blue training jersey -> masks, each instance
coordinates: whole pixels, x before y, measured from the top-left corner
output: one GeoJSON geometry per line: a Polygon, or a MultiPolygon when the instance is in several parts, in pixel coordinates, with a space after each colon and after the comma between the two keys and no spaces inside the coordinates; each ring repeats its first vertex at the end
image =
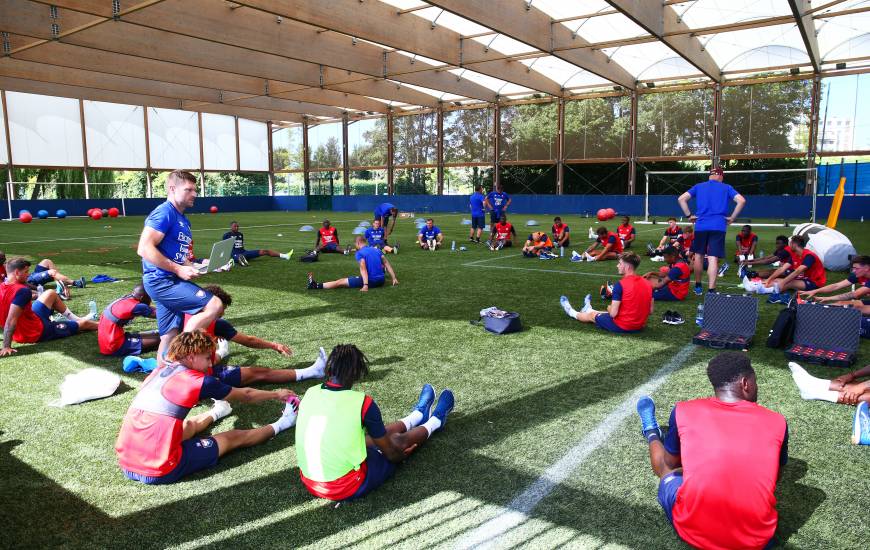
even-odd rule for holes
{"type": "Polygon", "coordinates": [[[235,239],[234,244],[234,249],[236,252],[245,251],[244,242],[244,237],[242,232],[234,232],[236,233],[230,231],[225,233],[221,239],[224,240],[231,238],[235,239]]]}
{"type": "Polygon", "coordinates": [[[385,276],[383,262],[383,254],[379,249],[368,246],[366,246],[357,251],[355,257],[356,261],[360,262],[364,259],[366,263],[366,269],[368,274],[369,280],[378,279],[383,279],[385,276]]]}
{"type": "MultiPolygon", "coordinates": [[[[188,255],[192,239],[190,223],[184,214],[178,211],[171,203],[167,201],[156,207],[146,219],[144,225],[164,234],[163,238],[157,247],[160,253],[176,264],[183,265],[188,255]]],[[[175,274],[164,270],[143,259],[142,262],[144,278],[158,279],[175,277],[175,274]]]]}
{"type": "Polygon", "coordinates": [[[483,216],[485,212],[484,203],[485,198],[483,194],[478,192],[476,192],[471,195],[469,200],[471,212],[472,217],[478,217],[483,216]]]}
{"type": "Polygon", "coordinates": [[[370,227],[365,230],[364,236],[368,242],[369,246],[381,245],[385,244],[385,231],[383,227],[377,229],[370,227]]]}
{"type": "Polygon", "coordinates": [[[697,220],[695,226],[695,231],[726,231],[727,227],[726,217],[729,213],[729,204],[738,193],[732,186],[712,179],[692,187],[688,192],[696,201],[696,212],[697,220]]]}
{"type": "Polygon", "coordinates": [[[505,192],[501,192],[491,191],[486,197],[492,207],[493,211],[498,212],[502,212],[506,205],[509,199],[509,195],[505,192]]]}
{"type": "Polygon", "coordinates": [[[420,231],[420,236],[421,234],[426,241],[434,239],[441,233],[440,227],[432,225],[434,226],[431,229],[426,226],[423,226],[420,231]]]}
{"type": "Polygon", "coordinates": [[[391,209],[395,208],[394,204],[388,203],[381,203],[374,211],[374,217],[377,218],[389,216],[391,215],[391,209]]]}

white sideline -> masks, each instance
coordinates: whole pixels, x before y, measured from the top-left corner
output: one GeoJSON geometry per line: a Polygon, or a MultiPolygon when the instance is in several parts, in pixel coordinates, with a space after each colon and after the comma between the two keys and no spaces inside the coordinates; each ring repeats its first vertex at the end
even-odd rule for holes
{"type": "Polygon", "coordinates": [[[487,521],[458,541],[455,547],[464,549],[495,546],[502,535],[527,521],[532,510],[564,480],[585,462],[591,453],[606,443],[608,439],[619,426],[621,422],[634,413],[636,402],[641,396],[651,394],[663,384],[672,373],[682,366],[696,348],[693,344],[688,344],[681,349],[645,383],[641,385],[559,460],[548,468],[540,477],[521,493],[514,498],[499,515],[487,521]]]}

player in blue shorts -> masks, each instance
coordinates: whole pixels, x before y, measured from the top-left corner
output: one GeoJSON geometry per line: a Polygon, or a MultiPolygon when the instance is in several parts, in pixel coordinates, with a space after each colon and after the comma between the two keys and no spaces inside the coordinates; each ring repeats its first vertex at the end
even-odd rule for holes
{"type": "Polygon", "coordinates": [[[355,243],[357,251],[355,257],[360,265],[360,275],[322,283],[318,283],[314,278],[312,273],[308,273],[308,289],[358,288],[363,292],[367,291],[372,287],[382,287],[385,282],[385,270],[389,273],[392,280],[392,285],[395,286],[399,283],[392,266],[380,250],[376,248],[368,246],[364,237],[356,236],[355,243]]]}
{"type": "Polygon", "coordinates": [[[432,218],[428,218],[425,225],[419,230],[418,239],[420,246],[423,250],[434,250],[442,247],[443,235],[439,227],[434,225],[434,221],[432,218]]]}
{"type": "Polygon", "coordinates": [[[235,239],[233,253],[233,257],[236,262],[243,266],[248,265],[248,261],[263,256],[278,257],[282,259],[289,260],[293,253],[292,249],[287,253],[282,253],[272,250],[264,249],[246,250],[244,243],[244,235],[239,230],[239,223],[233,220],[230,225],[230,231],[225,233],[221,239],[224,240],[231,238],[235,239]]]}
{"type": "MultiPolygon", "coordinates": [[[[35,265],[26,282],[34,291],[39,286],[43,286],[52,282],[56,284],[56,290],[61,299],[68,300],[71,296],[70,287],[81,288],[85,288],[86,283],[84,277],[75,280],[59,272],[53,261],[49,259],[44,259],[35,265]]],[[[6,261],[4,253],[0,252],[0,262],[5,263],[6,261]]]]}
{"type": "Polygon", "coordinates": [[[364,236],[369,246],[370,246],[380,249],[385,253],[391,253],[398,254],[398,241],[396,240],[392,246],[387,243],[385,229],[382,227],[380,219],[374,219],[371,226],[365,230],[364,236]]]}
{"type": "Polygon", "coordinates": [[[383,203],[375,208],[373,218],[381,221],[381,226],[385,229],[386,233],[385,238],[388,238],[391,233],[393,232],[398,214],[398,210],[396,206],[390,203],[383,203]]]}
{"type": "Polygon", "coordinates": [[[490,224],[496,224],[507,210],[512,201],[509,195],[503,191],[501,184],[497,184],[490,193],[487,194],[485,200],[485,207],[490,210],[490,224]]]}
{"type": "Polygon", "coordinates": [[[485,219],[485,202],[486,198],[483,193],[483,187],[478,185],[469,199],[469,203],[471,214],[471,225],[469,239],[472,242],[480,243],[480,238],[486,224],[485,219]]]}
{"type": "Polygon", "coordinates": [[[156,305],[158,329],[161,339],[158,351],[158,362],[162,362],[166,348],[179,331],[178,326],[185,313],[192,316],[184,325],[184,331],[190,331],[207,327],[217,319],[223,307],[220,301],[191,281],[202,274],[191,264],[188,255],[192,236],[189,221],[184,214],[185,209],[193,207],[197,194],[197,179],[189,172],[177,170],[170,173],[167,179],[167,201],[155,208],[147,218],[139,242],[137,252],[142,259],[143,273],[143,286],[156,305]]]}

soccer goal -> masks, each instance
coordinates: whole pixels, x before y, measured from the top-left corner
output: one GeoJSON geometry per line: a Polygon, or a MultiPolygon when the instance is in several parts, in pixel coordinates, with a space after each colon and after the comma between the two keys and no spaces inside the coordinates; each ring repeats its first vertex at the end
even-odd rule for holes
{"type": "MultiPolygon", "coordinates": [[[[726,170],[725,182],[732,186],[741,194],[748,197],[755,195],[774,196],[802,196],[811,195],[811,209],[799,220],[816,222],[817,168],[800,168],[795,169],[744,170],[726,170]]],[[[644,221],[648,222],[655,216],[651,213],[658,210],[658,197],[663,195],[678,196],[690,189],[693,185],[705,181],[709,175],[709,171],[647,171],[645,175],[644,221]]],[[[776,208],[775,202],[766,218],[781,219],[796,218],[784,214],[785,210],[776,208]]],[[[669,196],[668,201],[674,200],[669,196]]]]}

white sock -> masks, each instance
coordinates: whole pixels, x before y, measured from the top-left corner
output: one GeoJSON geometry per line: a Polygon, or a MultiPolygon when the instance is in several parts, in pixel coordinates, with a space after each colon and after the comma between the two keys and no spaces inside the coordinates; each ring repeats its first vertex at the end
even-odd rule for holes
{"type": "Polygon", "coordinates": [[[227,401],[223,400],[214,400],[214,405],[209,412],[215,422],[216,422],[229,415],[232,411],[232,407],[227,401]]]}
{"type": "Polygon", "coordinates": [[[300,381],[315,378],[322,378],[325,376],[325,372],[327,357],[324,348],[320,347],[319,350],[318,359],[310,366],[303,369],[297,369],[294,371],[296,376],[296,381],[300,381]]]}
{"type": "Polygon", "coordinates": [[[72,321],[79,323],[90,320],[94,317],[89,314],[84,317],[80,317],[76,315],[68,308],[63,314],[66,318],[72,321]]]}
{"type": "Polygon", "coordinates": [[[836,403],[838,398],[838,392],[829,389],[830,385],[830,381],[814,377],[796,363],[792,362],[789,365],[793,378],[800,392],[801,398],[807,400],[822,400],[836,403]]]}
{"type": "Polygon", "coordinates": [[[399,421],[405,424],[406,432],[419,425],[423,418],[423,413],[416,409],[399,421]]]}
{"type": "Polygon", "coordinates": [[[431,416],[422,426],[428,431],[428,437],[431,437],[432,434],[442,426],[441,420],[434,416],[431,416]]]}
{"type": "Polygon", "coordinates": [[[282,259],[288,260],[290,259],[289,254],[284,253],[280,253],[279,256],[282,259]]]}
{"type": "Polygon", "coordinates": [[[577,311],[571,306],[570,302],[566,299],[566,300],[560,302],[563,309],[568,316],[576,320],[577,311]]]}
{"type": "Polygon", "coordinates": [[[777,288],[775,288],[779,285],[773,285],[769,287],[767,287],[762,284],[760,284],[757,288],[757,293],[762,294],[770,294],[777,293],[777,288]]]}
{"type": "Polygon", "coordinates": [[[294,426],[297,418],[298,404],[298,400],[294,399],[287,402],[282,415],[276,422],[270,424],[274,431],[275,435],[279,434],[281,432],[294,426]]]}
{"type": "Polygon", "coordinates": [[[581,311],[581,312],[585,313],[592,310],[591,299],[590,295],[586,295],[585,299],[584,300],[584,305],[581,311]]]}

